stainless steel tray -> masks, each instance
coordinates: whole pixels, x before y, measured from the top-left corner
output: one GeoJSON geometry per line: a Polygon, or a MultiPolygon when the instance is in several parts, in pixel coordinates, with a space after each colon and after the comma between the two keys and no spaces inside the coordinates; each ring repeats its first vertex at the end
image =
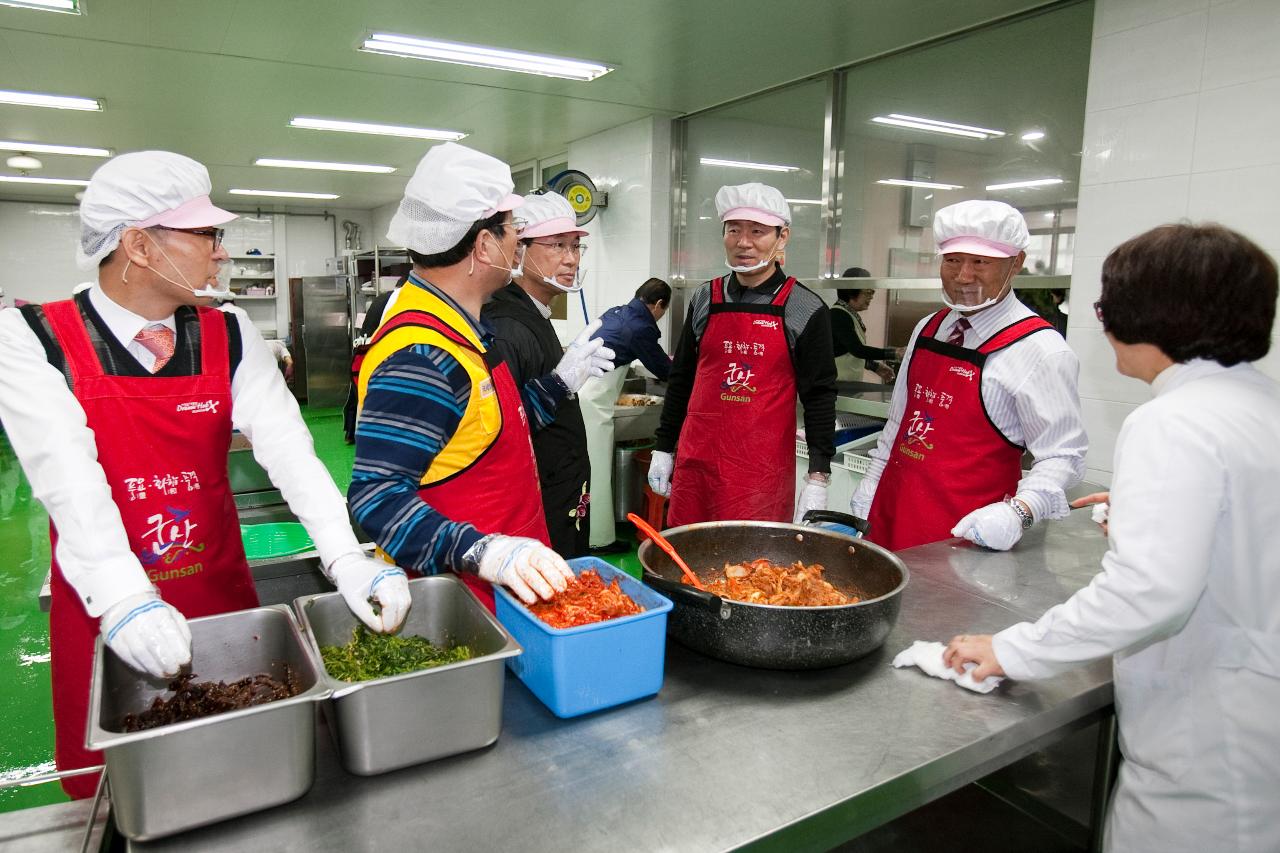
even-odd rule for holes
{"type": "Polygon", "coordinates": [[[295,672],[304,690],[294,697],[223,714],[132,733],[122,732],[123,715],[144,710],[155,697],[167,694],[166,682],[153,680],[128,668],[97,639],[91,691],[87,748],[104,751],[116,825],[123,834],[134,840],[154,839],[291,801],[308,791],[314,778],[315,704],[327,694],[320,667],[287,605],[277,605],[190,620],[194,671],[200,680],[232,681],[260,673],[282,675],[285,663],[295,672]]]}
{"type": "MultiPolygon", "coordinates": [[[[332,695],[323,705],[345,769],[359,775],[372,775],[488,746],[496,740],[501,729],[505,660],[522,653],[521,647],[456,576],[438,575],[409,581],[412,603],[402,634],[421,636],[438,645],[468,644],[478,656],[469,660],[396,676],[357,683],[338,681],[326,673],[321,676],[332,695]]],[[[300,597],[294,602],[318,660],[320,645],[342,645],[349,642],[357,622],[338,592],[300,597]]]]}

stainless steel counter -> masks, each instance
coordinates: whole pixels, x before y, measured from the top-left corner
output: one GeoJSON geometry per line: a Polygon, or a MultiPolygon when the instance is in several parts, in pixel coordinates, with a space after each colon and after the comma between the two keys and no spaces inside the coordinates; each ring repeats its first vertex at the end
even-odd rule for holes
{"type": "Polygon", "coordinates": [[[293,804],[135,848],[141,850],[362,850],[384,849],[659,850],[719,850],[751,845],[799,850],[824,849],[942,796],[1095,721],[1107,713],[1111,702],[1110,666],[1103,661],[1043,683],[1007,683],[986,697],[890,664],[893,655],[916,639],[946,639],[958,632],[992,632],[1064,600],[1096,572],[1106,542],[1083,510],[1065,521],[1037,526],[1011,554],[985,552],[953,540],[903,552],[913,573],[898,623],[883,650],[853,664],[825,671],[789,673],[748,669],[713,661],[670,643],[665,686],[654,699],[570,721],[556,719],[512,676],[507,677],[502,736],[491,748],[377,777],[353,777],[339,767],[330,741],[322,733],[315,786],[293,804]]]}

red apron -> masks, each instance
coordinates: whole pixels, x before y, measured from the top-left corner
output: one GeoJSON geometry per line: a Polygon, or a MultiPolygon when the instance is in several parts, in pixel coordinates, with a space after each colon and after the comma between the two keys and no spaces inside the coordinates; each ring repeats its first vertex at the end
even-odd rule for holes
{"type": "Polygon", "coordinates": [[[999,331],[977,349],[966,349],[934,338],[948,310],[936,312],[916,339],[906,380],[907,402],[887,463],[878,485],[870,513],[869,540],[895,551],[948,538],[954,525],[969,512],[1013,494],[1021,477],[1021,458],[1025,449],[1009,441],[993,423],[981,398],[983,364],[990,355],[1052,325],[1038,317],[1025,318],[999,331]]]}
{"type": "Polygon", "coordinates": [[[725,303],[723,277],[712,281],[708,322],[700,343],[697,370],[684,424],[679,438],[667,518],[668,528],[705,521],[734,520],[792,521],[795,497],[794,470],[795,463],[796,391],[795,373],[785,329],[785,306],[796,280],[789,277],[769,304],[725,303]]]}
{"type": "MultiPolygon", "coordinates": [[[[469,522],[482,533],[530,537],[550,546],[530,430],[519,391],[507,366],[494,351],[480,352],[463,336],[439,318],[425,312],[410,310],[398,314],[378,328],[378,339],[404,325],[428,326],[458,346],[481,355],[489,368],[498,400],[502,426],[497,438],[473,464],[449,478],[420,487],[419,497],[449,519],[469,522]]],[[[495,610],[494,595],[491,584],[471,572],[461,572],[457,574],[491,612],[495,610]]]]}
{"type": "MultiPolygon", "coordinates": [[[[192,618],[258,606],[258,600],[245,555],[226,467],[231,428],[231,401],[227,335],[222,312],[199,308],[201,369],[196,376],[119,376],[105,375],[74,300],[45,304],[44,312],[65,356],[73,379],[73,391],[95,435],[98,456],[131,546],[164,600],[192,618]]],[[[101,754],[84,749],[94,641],[99,632],[99,619],[88,615],[77,593],[66,581],[56,560],[57,534],[50,524],[52,563],[50,631],[56,766],[62,770],[101,764],[101,754]]],[[[73,797],[90,797],[96,789],[97,773],[65,779],[62,787],[73,797]]]]}

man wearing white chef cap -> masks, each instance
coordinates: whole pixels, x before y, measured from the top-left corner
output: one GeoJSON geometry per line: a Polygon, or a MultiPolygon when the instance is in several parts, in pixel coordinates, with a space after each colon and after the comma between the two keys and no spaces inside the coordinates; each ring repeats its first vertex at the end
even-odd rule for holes
{"type": "Polygon", "coordinates": [[[1065,517],[1069,510],[1064,490],[1082,480],[1087,443],[1077,390],[1079,360],[1052,326],[1018,301],[1012,291],[1013,278],[1023,263],[1030,236],[1021,213],[998,201],[971,200],[941,209],[934,218],[934,236],[941,259],[940,270],[945,308],[923,319],[913,332],[893,396],[888,422],[872,455],[872,465],[851,500],[852,513],[870,520],[869,539],[895,551],[957,535],[994,550],[1008,550],[1035,521],[1065,517]],[[1029,472],[1022,473],[1021,458],[1028,450],[1036,461],[1029,472]]]}
{"type": "Polygon", "coordinates": [[[564,560],[550,548],[530,433],[551,423],[562,400],[611,365],[597,341],[576,340],[553,369],[518,386],[494,346],[492,330],[480,319],[483,304],[520,272],[519,210],[508,165],[492,157],[451,142],[433,147],[420,161],[388,230],[389,241],[408,248],[414,265],[409,278],[389,305],[359,370],[355,468],[348,495],[352,510],[362,527],[396,563],[419,574],[455,571],[492,610],[492,583],[503,584],[528,603],[553,597],[573,575],[564,560]]]}
{"type": "MultiPolygon", "coordinates": [[[[365,555],[352,530],[343,498],[314,452],[309,433],[256,328],[239,309],[210,307],[225,291],[217,275],[228,257],[219,227],[236,216],[211,204],[209,174],[201,164],[175,153],[152,151],[120,155],[96,170],[80,207],[82,231],[76,258],[82,269],[96,271],[98,283],[69,299],[0,314],[0,414],[30,483],[50,515],[52,550],[50,631],[57,765],[61,771],[100,763],[100,756],[83,749],[94,638],[98,635],[125,663],[155,678],[170,678],[191,661],[191,635],[185,619],[257,606],[227,475],[228,451],[233,427],[252,440],[254,453],[316,544],[326,573],[358,616],[377,631],[395,630],[409,608],[405,575],[365,555]]],[[[97,774],[71,777],[62,784],[75,797],[94,791],[97,774]]]]}
{"type": "MultiPolygon", "coordinates": [[[[562,347],[551,321],[553,299],[582,290],[581,265],[587,231],[578,226],[575,212],[566,197],[553,192],[527,194],[518,212],[524,223],[518,235],[524,251],[521,274],[494,295],[484,308],[482,318],[494,327],[495,348],[510,369],[517,385],[551,372],[562,357],[562,347]]],[[[566,557],[587,556],[589,545],[590,466],[585,425],[578,397],[574,394],[560,402],[552,422],[532,436],[551,547],[566,557]]],[[[588,338],[600,325],[598,320],[588,326],[585,334],[588,338]]],[[[611,360],[613,351],[603,348],[600,353],[611,360]]],[[[606,500],[599,511],[612,511],[606,500]]]]}
{"type": "Polygon", "coordinates": [[[835,370],[828,309],[820,297],[784,273],[779,262],[790,234],[790,209],[780,190],[758,183],[721,187],[714,200],[723,226],[723,243],[730,275],[713,279],[694,293],[673,363],[647,482],[657,494],[670,494],[666,524],[671,527],[703,521],[730,520],[800,521],[808,510],[825,509],[834,439],[835,370]],[[797,497],[794,476],[797,398],[803,406],[810,461],[807,481],[797,497]]]}

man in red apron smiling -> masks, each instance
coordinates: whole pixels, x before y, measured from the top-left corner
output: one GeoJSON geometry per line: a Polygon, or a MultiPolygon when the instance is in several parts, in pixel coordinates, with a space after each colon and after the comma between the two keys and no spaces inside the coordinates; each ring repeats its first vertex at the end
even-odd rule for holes
{"type": "Polygon", "coordinates": [[[673,363],[648,479],[654,492],[670,496],[667,518],[668,527],[713,520],[799,521],[807,510],[825,508],[834,444],[835,371],[828,309],[817,295],[783,273],[779,261],[790,233],[790,209],[778,189],[756,183],[721,188],[714,199],[723,225],[726,263],[733,274],[713,280],[695,292],[673,363]],[[794,480],[797,397],[803,405],[810,457],[808,481],[797,497],[794,480]]]}
{"type": "MultiPolygon", "coordinates": [[[[263,340],[242,312],[210,307],[226,290],[218,284],[218,270],[227,258],[220,226],[235,216],[212,205],[207,170],[197,162],[170,152],[139,152],[112,159],[95,173],[81,202],[80,266],[97,272],[97,283],[72,299],[5,312],[0,319],[0,415],[29,481],[50,514],[52,551],[50,635],[57,767],[66,771],[101,763],[100,755],[84,750],[93,644],[97,634],[123,662],[157,679],[170,678],[191,661],[191,635],[185,619],[257,606],[258,600],[245,555],[226,470],[233,426],[252,440],[255,454],[316,543],[324,567],[355,613],[377,631],[395,630],[408,610],[409,594],[403,572],[365,556],[352,531],[342,497],[313,451],[310,436],[263,340]]],[[[64,788],[75,797],[93,794],[97,774],[64,778],[64,788]]]]}
{"type": "Polygon", "coordinates": [[[915,330],[894,392],[888,423],[872,456],[872,465],[851,501],[852,512],[871,521],[868,538],[895,551],[957,535],[991,549],[1008,550],[1036,520],[1064,517],[1069,510],[1064,491],[1082,479],[1087,444],[1077,391],[1078,359],[1053,327],[1015,299],[1011,282],[1023,263],[1030,240],[1023,216],[1007,203],[969,200],[938,211],[933,230],[940,255],[945,309],[922,320],[915,330]],[[1024,475],[1020,463],[1025,450],[1035,457],[1035,465],[1024,475]]]}

